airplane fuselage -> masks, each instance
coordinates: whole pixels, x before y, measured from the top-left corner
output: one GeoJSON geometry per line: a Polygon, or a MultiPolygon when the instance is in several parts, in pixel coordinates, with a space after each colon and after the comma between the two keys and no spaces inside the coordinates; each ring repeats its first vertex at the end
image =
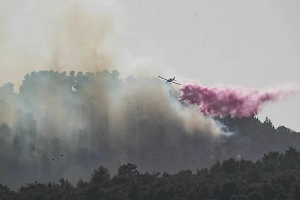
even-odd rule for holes
{"type": "Polygon", "coordinates": [[[176,79],[174,78],[176,77],[167,79],[167,82],[172,82],[176,79]]]}

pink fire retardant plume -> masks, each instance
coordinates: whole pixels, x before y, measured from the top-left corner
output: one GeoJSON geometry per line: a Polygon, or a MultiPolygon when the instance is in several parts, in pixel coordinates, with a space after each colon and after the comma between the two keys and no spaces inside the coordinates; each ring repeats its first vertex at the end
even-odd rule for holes
{"type": "Polygon", "coordinates": [[[246,89],[247,88],[232,88],[210,87],[205,87],[195,83],[184,85],[180,90],[182,91],[182,95],[180,96],[180,100],[187,100],[191,104],[199,105],[201,111],[204,115],[217,116],[222,118],[229,115],[233,117],[247,117],[251,116],[256,115],[261,111],[262,107],[265,103],[271,102],[275,102],[279,100],[290,96],[300,92],[300,87],[297,85],[291,85],[274,89],[267,90],[263,91],[246,89]]]}

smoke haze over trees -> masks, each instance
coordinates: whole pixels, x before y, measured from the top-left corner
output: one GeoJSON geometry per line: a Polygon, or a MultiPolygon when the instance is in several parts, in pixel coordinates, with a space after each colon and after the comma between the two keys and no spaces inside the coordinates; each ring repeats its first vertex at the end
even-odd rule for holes
{"type": "MultiPolygon", "coordinates": [[[[126,46],[122,46],[123,34],[126,30],[133,32],[130,42],[138,47],[130,19],[126,19],[126,12],[122,6],[113,1],[97,1],[93,0],[75,1],[46,0],[42,1],[31,0],[26,1],[6,0],[1,2],[0,31],[0,198],[21,199],[77,199],[120,199],[177,199],[205,197],[228,199],[238,199],[231,195],[238,189],[240,194],[256,200],[264,199],[286,199],[288,195],[299,199],[299,153],[291,148],[285,155],[279,154],[291,146],[300,149],[300,134],[283,126],[274,127],[271,120],[267,118],[263,123],[255,117],[234,119],[227,117],[222,119],[206,117],[199,113],[197,107],[178,100],[180,95],[179,89],[154,77],[161,75],[179,74],[156,63],[157,59],[147,55],[136,58],[126,46]],[[154,171],[173,173],[182,171],[174,176],[164,174],[162,178],[154,171]],[[275,151],[263,157],[264,164],[255,161],[268,151],[275,151]],[[11,193],[3,184],[12,189],[20,189],[19,193],[11,193]],[[203,167],[212,166],[210,175],[203,167]],[[20,187],[27,183],[34,183],[26,187],[20,187]],[[48,183],[60,181],[60,185],[48,183]],[[75,189],[71,184],[78,185],[75,189]]],[[[184,43],[176,42],[171,47],[177,48],[184,43]]],[[[149,25],[142,20],[143,25],[149,25]]]]}
{"type": "Polygon", "coordinates": [[[111,72],[105,70],[101,72],[94,73],[42,71],[26,74],[18,93],[14,92],[14,85],[10,83],[4,84],[0,89],[0,156],[1,168],[0,183],[16,188],[25,183],[35,181],[41,182],[56,181],[62,177],[66,178],[72,183],[76,182],[81,178],[85,180],[90,178],[90,172],[101,165],[107,167],[114,174],[123,163],[135,163],[141,172],[163,171],[170,172],[176,172],[183,169],[195,170],[215,163],[217,159],[222,160],[232,157],[236,159],[248,159],[255,160],[268,150],[283,151],[289,146],[299,148],[300,140],[300,134],[283,126],[275,128],[270,120],[266,119],[263,123],[255,117],[235,119],[227,118],[221,119],[205,117],[199,113],[196,108],[187,105],[177,100],[180,94],[171,86],[155,78],[139,78],[129,77],[124,80],[119,77],[119,72],[115,70],[111,72]]]}

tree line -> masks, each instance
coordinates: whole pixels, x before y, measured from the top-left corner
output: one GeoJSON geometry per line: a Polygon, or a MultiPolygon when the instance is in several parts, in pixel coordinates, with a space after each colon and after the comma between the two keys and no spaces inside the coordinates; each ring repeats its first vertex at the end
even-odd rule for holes
{"type": "Polygon", "coordinates": [[[300,199],[300,152],[290,146],[283,154],[276,151],[272,151],[265,154],[259,159],[255,161],[245,160],[244,159],[238,160],[231,158],[221,162],[218,160],[208,168],[197,169],[196,173],[189,170],[182,170],[173,174],[165,172],[140,173],[136,165],[129,163],[120,166],[116,174],[112,176],[109,170],[103,166],[94,169],[88,181],[79,180],[76,184],[72,184],[66,179],[60,178],[58,183],[54,182],[43,183],[33,182],[22,186],[16,191],[12,191],[6,186],[0,185],[0,199],[29,200],[96,200],[100,199],[113,200],[149,200],[153,199],[160,200],[206,200],[210,199],[225,200],[295,200],[300,199]]]}

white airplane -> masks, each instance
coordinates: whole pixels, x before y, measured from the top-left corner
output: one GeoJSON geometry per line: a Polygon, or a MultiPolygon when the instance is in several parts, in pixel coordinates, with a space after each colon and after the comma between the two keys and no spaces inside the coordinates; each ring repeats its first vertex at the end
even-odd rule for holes
{"type": "Polygon", "coordinates": [[[160,78],[166,80],[166,83],[171,83],[169,84],[173,83],[175,84],[182,85],[176,82],[173,81],[175,81],[175,77],[167,79],[160,76],[157,76],[160,78]]]}

